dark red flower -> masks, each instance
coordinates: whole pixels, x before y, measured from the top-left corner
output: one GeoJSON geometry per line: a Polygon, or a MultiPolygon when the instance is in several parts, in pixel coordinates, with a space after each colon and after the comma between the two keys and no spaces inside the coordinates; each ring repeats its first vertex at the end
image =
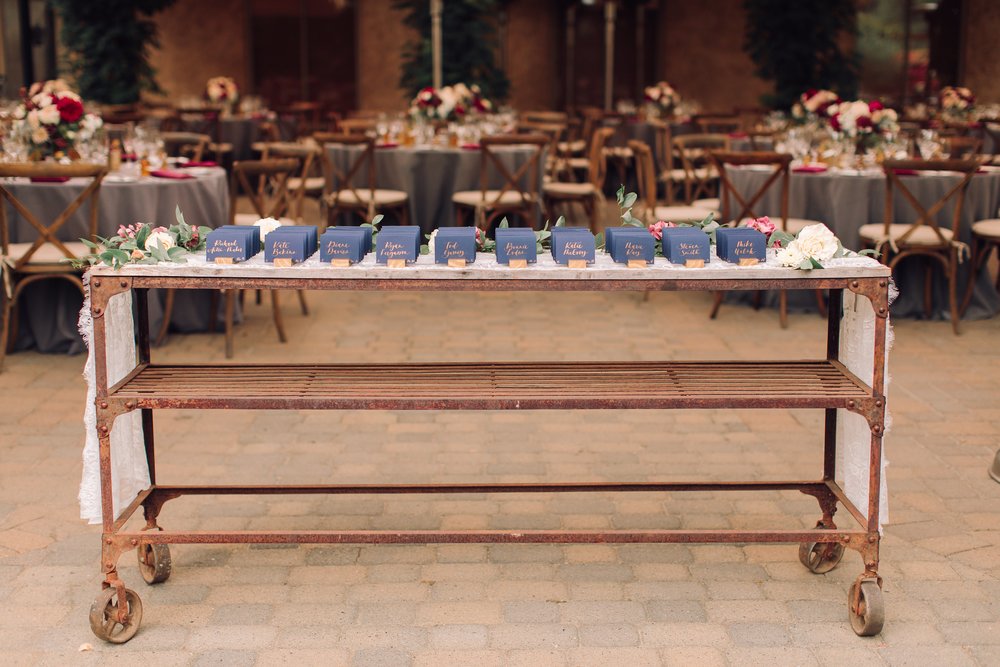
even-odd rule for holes
{"type": "Polygon", "coordinates": [[[63,122],[71,123],[79,121],[83,114],[83,106],[80,101],[74,99],[69,97],[61,97],[56,101],[56,105],[60,113],[60,116],[63,122]]]}
{"type": "Polygon", "coordinates": [[[869,104],[869,111],[872,112],[878,111],[884,109],[884,105],[878,101],[871,101],[869,104]]]}
{"type": "Polygon", "coordinates": [[[872,127],[872,120],[870,116],[859,116],[856,121],[857,128],[868,128],[872,127]]]}
{"type": "Polygon", "coordinates": [[[830,117],[829,123],[832,129],[839,132],[841,129],[839,118],[837,115],[830,117]]]}

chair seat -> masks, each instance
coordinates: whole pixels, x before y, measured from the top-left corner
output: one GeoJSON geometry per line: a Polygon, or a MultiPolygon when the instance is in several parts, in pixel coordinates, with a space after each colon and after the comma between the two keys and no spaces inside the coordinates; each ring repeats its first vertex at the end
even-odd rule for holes
{"type": "MultiPolygon", "coordinates": [[[[684,169],[678,168],[673,169],[663,170],[658,176],[658,180],[662,181],[683,182],[688,178],[688,174],[684,169]]],[[[718,176],[714,169],[703,167],[692,170],[692,177],[700,181],[712,178],[717,178],[718,176]]]]}
{"type": "Polygon", "coordinates": [[[605,147],[604,150],[605,155],[612,158],[621,159],[634,159],[634,153],[632,149],[626,146],[612,146],[610,147],[605,147]]]}
{"type": "Polygon", "coordinates": [[[229,153],[233,151],[233,144],[224,142],[216,143],[208,143],[208,147],[211,152],[220,153],[229,153]]]}
{"type": "MultiPolygon", "coordinates": [[[[910,236],[904,241],[907,246],[922,246],[933,247],[942,245],[941,240],[931,227],[922,225],[910,236]]],[[[865,224],[859,230],[860,238],[873,244],[883,241],[885,237],[884,224],[865,224]]],[[[889,239],[895,241],[899,239],[911,229],[913,225],[905,224],[892,224],[889,228],[889,239]]],[[[952,230],[941,228],[940,232],[946,241],[950,242],[953,237],[952,230]]]]}
{"type": "MultiPolygon", "coordinates": [[[[73,270],[71,266],[63,261],[68,257],[57,247],[49,243],[44,243],[31,256],[28,262],[29,265],[54,265],[60,268],[64,268],[68,272],[73,270]]],[[[8,254],[3,257],[14,263],[26,255],[32,244],[28,243],[10,243],[8,247],[8,254]]],[[[90,250],[86,245],[80,242],[63,242],[70,252],[78,258],[89,254],[90,250]]]]}
{"type": "Polygon", "coordinates": [[[703,208],[707,210],[715,212],[719,211],[721,207],[721,203],[719,198],[705,198],[701,199],[698,199],[691,202],[691,206],[697,208],[703,208]]]}
{"type": "Polygon", "coordinates": [[[661,206],[655,208],[653,212],[657,221],[677,222],[700,221],[704,219],[710,212],[703,208],[691,206],[661,206]]]}
{"type": "Polygon", "coordinates": [[[360,188],[356,190],[344,189],[335,193],[335,198],[338,203],[348,205],[362,203],[366,204],[373,200],[376,205],[383,206],[390,206],[403,204],[408,200],[408,196],[405,191],[401,191],[385,189],[375,189],[373,198],[371,190],[360,188]]]}
{"type": "Polygon", "coordinates": [[[1000,219],[988,219],[974,222],[971,228],[974,235],[993,240],[1000,240],[1000,219]]]}
{"type": "Polygon", "coordinates": [[[559,142],[557,145],[557,149],[561,154],[580,153],[586,150],[586,142],[583,140],[576,140],[569,142],[559,142]]]}
{"type": "Polygon", "coordinates": [[[552,182],[544,184],[544,192],[545,196],[565,197],[577,197],[594,196],[597,192],[593,184],[588,182],[582,183],[560,182],[552,182]]]}
{"type": "MultiPolygon", "coordinates": [[[[262,218],[255,213],[238,213],[234,217],[234,225],[251,226],[262,218]]],[[[292,218],[282,217],[279,220],[283,226],[294,225],[296,224],[292,218]]]]}
{"type": "MultiPolygon", "coordinates": [[[[305,191],[311,193],[321,191],[325,188],[326,180],[322,177],[307,177],[305,180],[305,191]]],[[[287,187],[290,192],[296,192],[301,186],[303,179],[296,177],[290,177],[287,181],[287,187]]]]}
{"type": "Polygon", "coordinates": [[[587,158],[570,158],[565,160],[565,164],[569,166],[571,169],[584,170],[589,169],[590,165],[590,160],[587,158]]]}
{"type": "MultiPolygon", "coordinates": [[[[454,193],[452,200],[454,203],[471,207],[476,207],[484,204],[492,206],[498,205],[503,206],[518,206],[524,203],[521,193],[516,191],[506,191],[501,195],[499,190],[489,190],[485,191],[485,200],[481,190],[475,190],[471,191],[461,191],[454,193]]],[[[530,203],[534,201],[533,197],[528,196],[528,202],[530,203]]]]}

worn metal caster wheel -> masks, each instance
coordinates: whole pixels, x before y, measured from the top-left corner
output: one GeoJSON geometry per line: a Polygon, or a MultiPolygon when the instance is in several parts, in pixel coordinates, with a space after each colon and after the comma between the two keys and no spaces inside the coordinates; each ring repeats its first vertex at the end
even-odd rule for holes
{"type": "Polygon", "coordinates": [[[173,568],[168,544],[159,544],[141,543],[137,549],[138,562],[139,570],[145,582],[150,585],[165,582],[169,577],[173,568]]]}
{"type": "Polygon", "coordinates": [[[142,617],[142,604],[138,595],[130,589],[125,590],[128,608],[126,617],[124,621],[118,620],[118,599],[117,590],[112,586],[103,591],[97,597],[92,605],[89,616],[92,631],[98,638],[114,644],[122,644],[134,637],[138,630],[142,617]]]}
{"type": "Polygon", "coordinates": [[[855,633],[860,636],[873,636],[878,634],[882,631],[885,619],[883,594],[876,580],[872,579],[856,580],[850,589],[848,600],[850,622],[855,633]]]}
{"type": "Polygon", "coordinates": [[[822,574],[832,571],[842,559],[846,549],[841,543],[828,542],[799,543],[799,558],[802,564],[813,573],[822,574]]]}

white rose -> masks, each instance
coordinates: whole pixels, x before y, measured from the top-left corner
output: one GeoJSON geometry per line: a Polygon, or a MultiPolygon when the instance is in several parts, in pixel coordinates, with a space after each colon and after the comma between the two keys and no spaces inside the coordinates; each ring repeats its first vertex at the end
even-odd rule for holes
{"type": "Polygon", "coordinates": [[[41,123],[47,125],[55,125],[59,123],[60,117],[59,109],[56,106],[52,105],[43,108],[38,111],[38,118],[41,123]]]}
{"type": "Polygon", "coordinates": [[[833,258],[837,251],[839,246],[836,236],[824,224],[814,224],[801,230],[796,240],[799,250],[807,257],[822,262],[833,258]]]}
{"type": "Polygon", "coordinates": [[[258,227],[261,239],[262,242],[268,233],[282,226],[281,222],[273,218],[268,217],[257,220],[254,225],[258,227]]]}
{"type": "Polygon", "coordinates": [[[36,144],[43,144],[49,140],[49,133],[45,128],[39,127],[34,129],[31,135],[32,141],[36,144]]]}
{"type": "Polygon", "coordinates": [[[166,251],[176,245],[173,236],[168,232],[162,231],[152,233],[146,238],[145,245],[145,249],[150,251],[152,247],[157,246],[162,250],[166,251]]]}
{"type": "Polygon", "coordinates": [[[19,120],[25,118],[27,114],[26,109],[24,105],[18,105],[15,109],[14,114],[14,118],[19,120]]]}
{"type": "Polygon", "coordinates": [[[797,268],[806,258],[799,249],[797,241],[793,240],[787,246],[780,249],[777,253],[776,258],[780,265],[787,267],[797,268]]]}
{"type": "Polygon", "coordinates": [[[31,129],[34,130],[38,129],[40,127],[40,123],[37,110],[33,110],[27,113],[27,118],[28,124],[31,129]]]}
{"type": "Polygon", "coordinates": [[[431,233],[429,238],[427,244],[429,251],[429,255],[434,256],[435,248],[435,239],[439,229],[434,229],[431,233]]]}
{"type": "Polygon", "coordinates": [[[50,93],[40,93],[32,97],[32,101],[36,107],[41,108],[45,108],[52,105],[52,99],[50,93]]]}

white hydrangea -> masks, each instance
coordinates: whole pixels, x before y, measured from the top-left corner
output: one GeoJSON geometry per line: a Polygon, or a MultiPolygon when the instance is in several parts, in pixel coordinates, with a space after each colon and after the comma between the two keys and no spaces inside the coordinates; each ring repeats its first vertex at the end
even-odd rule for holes
{"type": "Polygon", "coordinates": [[[267,234],[282,226],[282,223],[278,220],[270,217],[257,220],[253,225],[259,228],[260,237],[262,242],[266,238],[267,234]]]}

